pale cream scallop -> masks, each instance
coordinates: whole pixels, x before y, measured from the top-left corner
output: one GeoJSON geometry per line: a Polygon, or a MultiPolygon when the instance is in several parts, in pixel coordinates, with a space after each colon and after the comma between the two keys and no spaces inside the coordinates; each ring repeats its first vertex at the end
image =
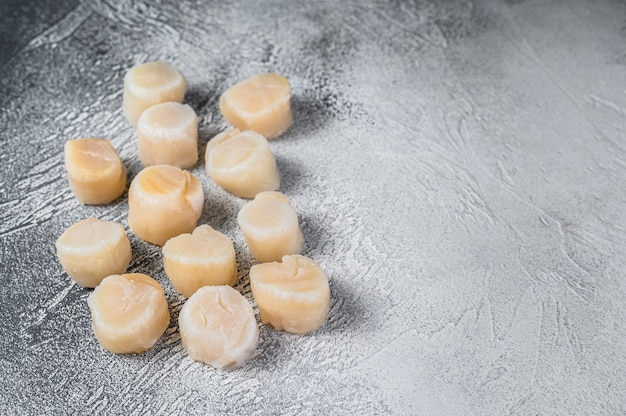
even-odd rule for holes
{"type": "Polygon", "coordinates": [[[124,80],[123,103],[123,112],[128,121],[135,124],[144,111],[154,105],[166,102],[182,102],[188,86],[186,79],[179,71],[169,64],[162,62],[150,62],[132,67],[126,74],[124,80]]]}
{"type": "Polygon", "coordinates": [[[290,201],[284,194],[277,192],[263,192],[255,196],[254,200],[243,206],[238,214],[237,220],[251,254],[260,262],[278,261],[285,255],[298,254],[302,248],[303,238],[299,224],[297,214],[290,201]]]}
{"type": "Polygon", "coordinates": [[[129,211],[128,216],[129,226],[136,235],[148,242],[158,245],[163,245],[168,239],[183,233],[189,233],[195,228],[202,211],[204,200],[204,194],[200,182],[193,174],[170,165],[156,165],[145,168],[134,178],[129,189],[129,211]]]}
{"type": "Polygon", "coordinates": [[[267,140],[262,136],[252,131],[240,131],[236,129],[230,129],[214,137],[207,145],[205,160],[207,173],[219,185],[235,195],[244,198],[252,198],[260,192],[278,189],[280,185],[280,178],[274,155],[271,151],[267,140]]]}
{"type": "Polygon", "coordinates": [[[92,324],[95,335],[102,347],[114,353],[140,353],[148,350],[157,342],[169,325],[170,317],[164,290],[158,282],[147,275],[136,273],[128,274],[107,276],[102,282],[90,295],[87,300],[92,316],[92,324]]]}
{"type": "Polygon", "coordinates": [[[176,236],[167,241],[163,247],[163,257],[164,269],[176,289],[186,297],[190,297],[201,287],[209,285],[232,285],[236,282],[237,274],[237,267],[234,247],[232,241],[225,235],[207,225],[200,225],[191,234],[187,233],[176,236]]]}
{"type": "Polygon", "coordinates": [[[97,286],[108,275],[124,273],[128,268],[132,255],[130,242],[123,227],[119,223],[92,218],[87,218],[69,227],[57,240],[55,245],[59,261],[64,269],[72,279],[82,287],[92,288],[97,286]]]}
{"type": "Polygon", "coordinates": [[[329,311],[330,291],[327,275],[314,260],[300,255],[283,256],[282,263],[273,262],[254,265],[250,270],[250,281],[252,292],[258,306],[262,322],[270,325],[279,330],[297,334],[304,334],[319,328],[325,321],[329,311]]]}
{"type": "Polygon", "coordinates": [[[110,203],[119,197],[125,190],[127,178],[126,169],[109,140],[93,138],[83,138],[67,141],[64,147],[64,153],[65,165],[71,190],[79,201],[84,204],[96,205],[110,203]]]}
{"type": "Polygon", "coordinates": [[[182,308],[179,315],[179,327],[182,343],[190,358],[207,364],[219,369],[226,367],[236,367],[240,366],[251,357],[257,346],[259,332],[254,313],[250,304],[238,291],[229,286],[206,286],[197,290],[187,301],[182,308]]]}
{"type": "Polygon", "coordinates": [[[269,74],[260,74],[239,83],[229,88],[221,95],[219,103],[220,109],[225,119],[236,128],[243,130],[254,130],[268,139],[277,137],[289,128],[293,121],[290,100],[291,95],[290,86],[287,78],[270,72],[269,74]]]}
{"type": "Polygon", "coordinates": [[[198,158],[198,118],[194,110],[188,105],[175,102],[168,102],[155,105],[149,108],[142,113],[137,124],[138,146],[138,153],[141,161],[144,166],[163,164],[173,165],[183,169],[193,167],[198,158]]]}

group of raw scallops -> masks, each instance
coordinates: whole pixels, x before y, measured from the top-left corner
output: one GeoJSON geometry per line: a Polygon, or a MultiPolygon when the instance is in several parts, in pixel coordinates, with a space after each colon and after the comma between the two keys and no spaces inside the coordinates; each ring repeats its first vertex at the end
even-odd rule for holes
{"type": "MultiPolygon", "coordinates": [[[[180,311],[178,323],[183,346],[191,358],[218,368],[241,365],[254,353],[258,340],[258,327],[251,304],[233,286],[238,278],[233,242],[227,236],[205,224],[197,226],[204,203],[204,192],[198,179],[184,168],[192,168],[198,160],[198,117],[190,106],[182,103],[187,87],[187,80],[177,69],[163,62],[151,62],[130,68],[124,79],[123,110],[127,119],[136,126],[139,159],[145,167],[132,181],[128,193],[128,223],[131,230],[143,240],[162,247],[164,270],[175,288],[188,299],[180,311]]],[[[253,199],[241,208],[237,220],[250,252],[258,262],[249,271],[252,294],[258,306],[262,322],[291,333],[304,334],[320,327],[328,315],[330,294],[327,275],[314,260],[300,255],[303,239],[296,212],[286,195],[275,191],[280,185],[279,171],[267,141],[287,130],[292,122],[289,81],[284,77],[276,74],[261,74],[234,85],[220,96],[219,106],[224,118],[235,127],[217,135],[207,143],[205,162],[208,175],[219,185],[236,196],[253,199]]],[[[144,274],[126,272],[132,256],[130,243],[122,224],[89,217],[69,227],[56,241],[58,259],[67,274],[81,286],[96,289],[87,297],[95,336],[104,348],[116,353],[141,353],[152,347],[168,327],[170,316],[163,288],[156,280],[144,274]]],[[[77,199],[84,204],[107,204],[118,198],[125,191],[127,172],[115,149],[107,139],[84,138],[65,142],[65,164],[70,186],[77,199]]]]}

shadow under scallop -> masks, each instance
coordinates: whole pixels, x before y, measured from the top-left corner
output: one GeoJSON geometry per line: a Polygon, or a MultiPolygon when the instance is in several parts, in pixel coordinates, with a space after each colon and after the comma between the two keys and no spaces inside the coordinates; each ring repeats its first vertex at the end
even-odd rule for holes
{"type": "Polygon", "coordinates": [[[321,252],[326,241],[329,241],[330,236],[323,225],[324,223],[316,215],[304,214],[300,214],[299,221],[304,240],[304,245],[302,251],[303,255],[315,258],[317,254],[321,252]]]}
{"type": "Polygon", "coordinates": [[[220,120],[218,116],[219,112],[218,105],[219,95],[217,91],[209,88],[204,89],[200,86],[195,86],[188,91],[185,97],[185,103],[190,105],[194,110],[198,117],[198,160],[194,167],[198,167],[204,165],[204,158],[208,141],[224,130],[224,126],[215,122],[220,120]]]}
{"type": "Polygon", "coordinates": [[[269,325],[259,323],[259,341],[255,352],[252,358],[246,365],[258,370],[259,369],[270,371],[280,366],[281,364],[289,355],[286,348],[290,341],[288,337],[295,336],[275,329],[269,325]]]}
{"type": "Polygon", "coordinates": [[[239,210],[239,205],[222,190],[218,189],[217,185],[213,185],[206,193],[202,213],[197,224],[207,224],[221,232],[233,225],[233,221],[236,221],[236,217],[239,210]]]}
{"type": "Polygon", "coordinates": [[[253,256],[249,252],[245,246],[236,246],[236,258],[238,269],[237,279],[234,288],[238,290],[243,295],[252,298],[249,275],[251,267],[257,263],[253,256]]]}
{"type": "Polygon", "coordinates": [[[217,105],[219,98],[219,93],[215,90],[208,87],[204,88],[200,85],[196,85],[191,87],[187,92],[184,98],[184,103],[189,104],[200,118],[204,113],[211,113],[215,110],[217,110],[217,105]]]}
{"type": "Polygon", "coordinates": [[[275,157],[280,176],[280,186],[279,191],[287,195],[289,195],[297,190],[301,183],[303,175],[302,172],[302,168],[296,160],[276,155],[275,157]]]}
{"type": "Polygon", "coordinates": [[[365,306],[356,298],[346,282],[338,281],[330,281],[331,296],[329,313],[325,323],[319,329],[304,335],[298,335],[276,330],[271,325],[259,324],[259,343],[253,359],[247,364],[257,369],[262,369],[270,371],[278,366],[283,362],[293,360],[294,353],[293,346],[293,337],[315,337],[322,334],[337,335],[358,331],[365,323],[369,315],[365,306]]]}
{"type": "Polygon", "coordinates": [[[138,237],[134,236],[130,238],[131,243],[132,257],[131,262],[126,273],[141,273],[146,274],[155,279],[160,281],[162,268],[162,254],[161,247],[147,242],[138,237]]]}
{"type": "Polygon", "coordinates": [[[305,136],[313,133],[322,128],[327,122],[331,113],[322,102],[313,98],[308,96],[295,95],[291,97],[291,102],[293,117],[293,126],[287,131],[287,136],[294,136],[294,134],[288,134],[297,131],[298,136],[303,135],[305,136]]]}
{"type": "Polygon", "coordinates": [[[363,327],[371,315],[371,311],[364,305],[356,295],[353,289],[346,280],[336,279],[330,279],[330,291],[331,295],[329,313],[326,322],[317,331],[317,333],[351,332],[363,327]]]}

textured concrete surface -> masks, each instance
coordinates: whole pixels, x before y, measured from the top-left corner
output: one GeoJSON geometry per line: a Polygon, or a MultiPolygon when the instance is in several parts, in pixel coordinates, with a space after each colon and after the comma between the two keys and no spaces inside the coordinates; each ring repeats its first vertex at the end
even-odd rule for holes
{"type": "MultiPolygon", "coordinates": [[[[0,414],[223,414],[626,415],[626,4],[622,1],[365,1],[204,2],[64,1],[48,5],[31,2],[2,3],[0,52],[0,414]],[[243,368],[221,372],[191,361],[183,352],[175,320],[184,299],[174,291],[163,271],[160,250],[130,235],[134,252],[130,270],[148,273],[165,285],[173,323],[153,350],[138,356],[119,356],[101,350],[92,333],[85,291],[71,282],[56,260],[53,243],[67,226],[90,215],[118,221],[127,227],[126,196],[109,206],[83,207],[70,195],[62,163],[64,141],[83,136],[110,137],[128,168],[130,180],[140,170],[134,132],[121,115],[122,78],[128,67],[150,60],[169,60],[187,76],[191,87],[186,99],[200,115],[201,152],[210,138],[226,126],[217,108],[217,97],[227,86],[261,71],[276,71],[289,77],[293,89],[294,127],[271,144],[284,180],[281,190],[293,198],[306,238],[304,253],[318,260],[331,278],[332,303],[328,322],[319,331],[301,338],[261,326],[259,350],[243,368]]],[[[234,218],[243,201],[224,192],[209,180],[200,162],[193,170],[202,181],[207,197],[202,220],[234,238],[241,273],[236,287],[252,302],[246,270],[253,264],[234,218]]]]}

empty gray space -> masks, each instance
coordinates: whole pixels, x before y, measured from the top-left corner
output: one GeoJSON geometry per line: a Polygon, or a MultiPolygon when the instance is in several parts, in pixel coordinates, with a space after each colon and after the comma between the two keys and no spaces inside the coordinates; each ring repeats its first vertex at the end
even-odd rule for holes
{"type": "MultiPolygon", "coordinates": [[[[586,1],[282,1],[158,2],[157,1],[3,2],[0,11],[0,414],[22,415],[65,414],[213,414],[618,415],[626,413],[626,5],[616,0],[586,1]],[[83,206],[71,195],[63,165],[63,142],[80,137],[109,137],[126,165],[130,180],[140,171],[135,132],[121,114],[123,76],[132,65],[155,60],[169,61],[186,75],[190,87],[185,100],[198,112],[201,156],[209,139],[228,126],[218,111],[218,95],[234,83],[261,72],[277,72],[290,78],[294,126],[270,143],[282,176],[281,188],[297,209],[305,239],[304,254],[317,260],[329,275],[332,299],[328,321],[317,331],[303,337],[282,333],[260,324],[260,341],[254,357],[239,369],[218,371],[187,358],[177,328],[177,315],[184,302],[163,273],[161,248],[143,242],[127,228],[127,195],[107,206],[83,206]],[[148,274],[163,284],[170,307],[172,323],[155,347],[142,355],[116,355],[101,349],[93,334],[86,299],[90,291],[73,284],[56,259],[54,242],[68,226],[89,216],[118,221],[127,229],[134,253],[129,271],[148,274]]],[[[234,240],[239,268],[237,287],[254,305],[247,272],[254,263],[236,223],[236,214],[245,201],[226,193],[208,178],[201,159],[192,170],[202,183],[207,198],[200,223],[208,223],[234,240]]]]}

